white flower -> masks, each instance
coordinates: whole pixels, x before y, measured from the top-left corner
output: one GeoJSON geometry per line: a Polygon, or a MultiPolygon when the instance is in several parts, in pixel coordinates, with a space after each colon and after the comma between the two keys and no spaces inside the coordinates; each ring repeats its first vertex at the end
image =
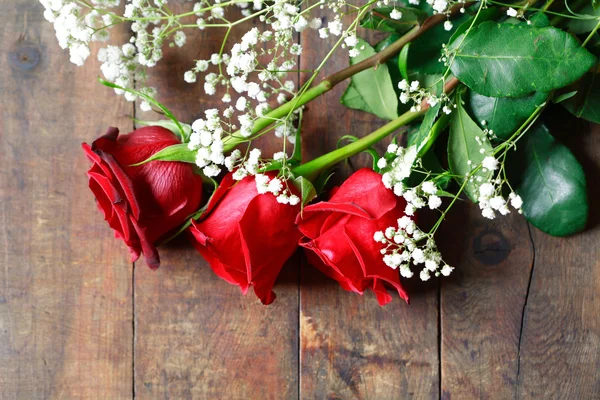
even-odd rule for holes
{"type": "Polygon", "coordinates": [[[422,191],[427,194],[431,194],[432,195],[437,193],[437,188],[433,182],[431,181],[427,181],[422,183],[421,188],[422,191]]]}
{"type": "Polygon", "coordinates": [[[345,38],[344,41],[346,45],[350,47],[354,47],[358,44],[358,40],[356,34],[351,34],[345,38]]]}
{"type": "Polygon", "coordinates": [[[394,20],[400,20],[402,17],[402,13],[398,10],[394,8],[390,14],[390,18],[394,20]]]}
{"type": "Polygon", "coordinates": [[[336,36],[340,36],[342,34],[343,28],[341,21],[337,20],[335,20],[328,23],[328,28],[330,33],[336,36]]]}
{"type": "Polygon", "coordinates": [[[429,208],[433,210],[438,208],[441,206],[442,202],[441,198],[435,195],[431,195],[430,197],[429,195],[428,204],[429,208]]]}
{"type": "Polygon", "coordinates": [[[186,71],[184,75],[184,78],[185,82],[189,83],[193,83],[196,82],[196,74],[192,71],[186,71]]]}
{"type": "Polygon", "coordinates": [[[178,47],[182,47],[186,42],[186,34],[182,31],[177,31],[175,35],[174,36],[174,42],[178,47]]]}
{"type": "Polygon", "coordinates": [[[491,208],[495,210],[500,210],[504,205],[505,207],[506,202],[503,197],[499,196],[496,196],[489,200],[489,204],[491,208]]]}
{"type": "Polygon", "coordinates": [[[446,264],[445,264],[441,270],[441,274],[445,276],[449,276],[454,269],[454,268],[446,264]]]}
{"type": "Polygon", "coordinates": [[[405,187],[403,183],[400,182],[400,183],[395,184],[393,187],[393,191],[395,195],[399,197],[403,195],[405,191],[405,187]]]}
{"type": "Polygon", "coordinates": [[[393,153],[395,154],[398,148],[398,146],[399,145],[391,143],[393,144],[388,145],[387,149],[387,153],[393,153]]]}
{"type": "Polygon", "coordinates": [[[415,275],[413,273],[407,265],[402,265],[400,268],[400,273],[402,277],[407,278],[411,278],[415,275]]]}
{"type": "Polygon", "coordinates": [[[518,210],[522,208],[523,203],[522,199],[519,195],[515,195],[511,200],[511,204],[514,208],[518,210]]]}
{"type": "Polygon", "coordinates": [[[426,281],[430,279],[430,274],[428,270],[427,269],[423,269],[420,273],[420,278],[422,281],[426,281]]]}
{"type": "Polygon", "coordinates": [[[498,160],[491,156],[486,156],[481,163],[482,167],[488,170],[493,171],[497,169],[498,167],[498,160]]]}
{"type": "Polygon", "coordinates": [[[273,178],[269,183],[268,187],[268,191],[272,193],[277,195],[283,188],[283,185],[280,179],[276,178],[273,178]]]}
{"type": "Polygon", "coordinates": [[[479,188],[479,193],[481,198],[488,198],[493,194],[495,190],[494,186],[490,183],[485,183],[481,184],[479,188]]]}
{"type": "Polygon", "coordinates": [[[291,195],[289,198],[289,204],[293,206],[294,206],[300,203],[300,198],[296,195],[291,195]]]}
{"type": "Polygon", "coordinates": [[[379,231],[375,232],[373,239],[374,237],[375,242],[379,242],[383,243],[385,242],[385,238],[383,232],[379,231]]]}
{"type": "Polygon", "coordinates": [[[444,24],[444,28],[446,31],[450,31],[453,27],[453,25],[451,21],[447,20],[444,24]]]}
{"type": "Polygon", "coordinates": [[[486,218],[490,219],[494,219],[495,218],[495,214],[492,208],[487,207],[482,210],[482,215],[486,218]]]}
{"type": "Polygon", "coordinates": [[[413,260],[414,264],[419,264],[424,262],[425,261],[425,257],[423,251],[419,248],[417,248],[412,251],[411,256],[413,260]]]}
{"type": "Polygon", "coordinates": [[[513,17],[517,17],[518,13],[514,8],[510,7],[506,12],[508,16],[513,17]]]}
{"type": "Polygon", "coordinates": [[[208,177],[213,177],[219,175],[219,174],[221,171],[219,167],[213,164],[208,166],[203,169],[203,173],[208,177]]]}
{"type": "Polygon", "coordinates": [[[434,260],[428,259],[426,260],[425,261],[425,268],[428,270],[432,272],[436,271],[438,267],[438,263],[434,260]]]}
{"type": "Polygon", "coordinates": [[[387,161],[382,156],[377,162],[377,167],[381,169],[385,168],[387,165],[387,161]]]}
{"type": "Polygon", "coordinates": [[[310,28],[314,30],[319,29],[322,25],[322,20],[319,18],[315,18],[311,20],[309,24],[310,28]]]}
{"type": "Polygon", "coordinates": [[[240,97],[236,102],[235,107],[238,111],[245,111],[247,104],[247,102],[245,98],[244,97],[240,97]]]}

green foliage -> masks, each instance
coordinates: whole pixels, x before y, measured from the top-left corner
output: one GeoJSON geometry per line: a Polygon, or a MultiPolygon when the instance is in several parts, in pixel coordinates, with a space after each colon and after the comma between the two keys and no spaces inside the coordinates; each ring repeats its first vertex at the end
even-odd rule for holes
{"type": "Polygon", "coordinates": [[[427,31],[418,38],[412,43],[408,53],[408,69],[413,72],[425,74],[443,74],[447,69],[441,61],[440,63],[442,45],[447,43],[453,34],[459,26],[470,18],[468,15],[464,14],[453,20],[454,28],[447,32],[442,25],[437,25],[427,31]]]}
{"type": "MultiPolygon", "coordinates": [[[[351,83],[342,97],[341,103],[349,107],[373,113],[382,119],[391,120],[398,117],[398,99],[391,80],[387,65],[380,65],[376,68],[370,68],[357,74],[352,76],[351,83]]],[[[358,47],[363,49],[357,57],[351,58],[350,63],[353,65],[377,53],[364,39],[359,39],[358,47]]]]}
{"type": "MultiPolygon", "coordinates": [[[[484,133],[468,114],[463,104],[461,95],[457,95],[456,98],[457,109],[452,113],[450,121],[450,133],[448,143],[448,162],[450,170],[453,174],[461,176],[455,179],[462,185],[465,179],[472,171],[477,166],[482,162],[485,157],[492,155],[492,145],[484,133]]],[[[480,183],[487,181],[492,177],[492,171],[484,171],[482,168],[473,173],[472,178],[468,180],[465,186],[465,192],[473,202],[477,202],[479,197],[478,188],[480,183]]]]}
{"type": "Polygon", "coordinates": [[[497,97],[520,97],[535,92],[546,92],[566,86],[576,81],[595,64],[597,58],[581,47],[578,41],[567,33],[553,27],[537,28],[524,24],[514,25],[497,23],[488,21],[477,26],[466,36],[457,37],[449,47],[454,48],[459,45],[451,69],[454,75],[473,90],[486,96],[497,97]]]}
{"type": "Polygon", "coordinates": [[[302,206],[306,205],[313,199],[318,195],[315,188],[311,182],[303,176],[299,176],[292,182],[300,194],[301,202],[302,206]]]}
{"type": "Polygon", "coordinates": [[[600,9],[596,9],[591,3],[582,9],[579,14],[585,17],[577,18],[569,19],[565,27],[571,32],[577,35],[590,32],[592,31],[598,22],[598,18],[600,18],[600,9]]]}
{"type": "Polygon", "coordinates": [[[506,140],[519,128],[536,109],[540,105],[547,101],[548,97],[548,93],[536,92],[528,96],[516,98],[501,98],[487,97],[475,92],[471,91],[470,97],[470,108],[475,119],[482,127],[490,129],[498,138],[506,140]],[[486,122],[485,127],[482,123],[482,120],[486,122]]]}
{"type": "Polygon", "coordinates": [[[597,73],[587,73],[580,82],[577,93],[562,103],[565,108],[574,115],[580,118],[596,123],[600,123],[600,78],[597,73]]]}
{"type": "Polygon", "coordinates": [[[176,144],[165,148],[156,153],[147,159],[137,164],[134,164],[134,166],[142,165],[151,161],[176,161],[190,163],[195,164],[197,150],[190,150],[186,144],[176,144]]]}
{"type": "Polygon", "coordinates": [[[519,166],[517,173],[510,180],[523,201],[523,212],[527,219],[535,226],[546,233],[556,236],[565,236],[581,231],[585,226],[588,215],[588,205],[585,175],[581,166],[569,149],[557,141],[543,124],[537,123],[527,134],[520,143],[515,154],[510,157],[511,164],[519,166]]]}
{"type": "Polygon", "coordinates": [[[405,33],[406,32],[416,25],[422,23],[427,17],[427,13],[415,8],[401,7],[395,7],[396,10],[402,13],[402,17],[398,20],[392,19],[390,15],[394,7],[383,7],[381,8],[376,8],[368,12],[360,22],[360,26],[364,28],[385,32],[405,33]]]}

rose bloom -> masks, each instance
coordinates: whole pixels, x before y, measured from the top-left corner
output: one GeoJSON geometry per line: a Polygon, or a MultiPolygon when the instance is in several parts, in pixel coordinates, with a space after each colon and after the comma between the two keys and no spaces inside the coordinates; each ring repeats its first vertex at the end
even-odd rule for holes
{"type": "MultiPolygon", "coordinates": [[[[286,260],[290,258],[297,248],[298,241],[301,236],[294,223],[295,218],[300,210],[300,205],[293,206],[279,203],[272,193],[258,194],[254,176],[249,176],[238,182],[234,181],[230,172],[225,177],[215,192],[205,212],[198,221],[194,221],[190,228],[196,248],[209,263],[214,272],[220,277],[228,282],[239,286],[244,295],[252,285],[255,293],[263,304],[267,305],[273,302],[276,296],[271,290],[286,260]]],[[[275,176],[274,172],[268,174],[271,178],[275,176]]]]}
{"type": "Polygon", "coordinates": [[[330,201],[317,203],[305,207],[302,214],[297,217],[296,223],[304,236],[299,244],[305,248],[308,261],[328,276],[338,281],[344,289],[362,294],[368,288],[373,290],[380,305],[384,305],[392,301],[392,296],[386,291],[386,285],[395,289],[401,297],[408,302],[408,296],[400,282],[399,272],[385,265],[381,253],[382,245],[374,240],[375,232],[385,230],[388,226],[397,226],[397,220],[404,215],[405,200],[394,195],[392,191],[384,187],[380,174],[365,168],[354,173],[340,187],[332,190],[330,201]]]}
{"type": "Polygon", "coordinates": [[[116,237],[123,240],[129,248],[134,262],[142,252],[149,267],[155,269],[159,267],[159,256],[155,245],[168,233],[184,223],[189,215],[193,213],[199,208],[202,195],[202,178],[194,172],[190,163],[154,161],[138,166],[130,166],[144,160],[166,147],[180,142],[173,132],[161,127],[151,126],[138,129],[128,134],[120,135],[118,129],[110,127],[106,134],[93,142],[91,146],[85,143],[82,144],[83,150],[92,163],[87,175],[89,179],[89,186],[96,198],[97,204],[116,237]]]}

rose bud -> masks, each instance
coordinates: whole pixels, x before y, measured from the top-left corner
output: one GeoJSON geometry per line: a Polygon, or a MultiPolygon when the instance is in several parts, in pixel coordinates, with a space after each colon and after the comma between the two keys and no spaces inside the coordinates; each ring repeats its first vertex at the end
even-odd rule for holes
{"type": "Polygon", "coordinates": [[[138,129],[128,134],[120,135],[118,129],[111,127],[106,134],[93,142],[91,146],[83,142],[82,147],[87,156],[93,163],[87,174],[89,178],[89,186],[96,198],[97,204],[109,225],[115,231],[115,237],[122,239],[129,248],[134,262],[142,252],[149,267],[154,270],[159,267],[159,256],[155,245],[168,233],[184,223],[189,215],[199,209],[202,193],[202,177],[194,173],[192,164],[177,162],[152,161],[138,166],[130,166],[145,160],[157,152],[168,146],[181,143],[175,135],[164,127],[150,126],[138,129]]]}
{"type": "MultiPolygon", "coordinates": [[[[205,212],[198,221],[193,221],[189,231],[193,234],[195,246],[218,276],[230,283],[238,285],[244,294],[253,286],[255,294],[263,304],[267,305],[273,302],[276,296],[272,291],[273,285],[285,262],[295,252],[300,235],[293,222],[301,207],[296,200],[294,205],[279,203],[272,193],[258,194],[255,177],[249,176],[236,183],[231,172],[224,178],[211,199],[205,212]]],[[[269,179],[275,177],[275,173],[268,173],[269,179]]]]}
{"type": "Polygon", "coordinates": [[[398,271],[384,264],[381,252],[381,244],[374,240],[374,233],[397,224],[396,220],[404,215],[405,201],[383,186],[381,175],[367,168],[354,172],[340,187],[333,190],[329,201],[316,203],[305,207],[302,214],[298,214],[296,222],[304,236],[300,241],[300,246],[305,248],[308,260],[325,274],[339,282],[344,289],[362,294],[368,288],[373,290],[380,305],[385,305],[393,299],[385,288],[386,284],[394,288],[402,298],[408,302],[408,296],[401,285],[398,271]]]}

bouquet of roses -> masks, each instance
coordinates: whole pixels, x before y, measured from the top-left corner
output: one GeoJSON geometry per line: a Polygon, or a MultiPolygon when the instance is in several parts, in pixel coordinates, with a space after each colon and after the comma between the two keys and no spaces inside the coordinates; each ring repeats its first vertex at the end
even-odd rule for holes
{"type": "Polygon", "coordinates": [[[598,70],[600,12],[597,1],[556,2],[548,0],[458,2],[454,0],[383,0],[352,3],[344,0],[205,0],[187,3],[189,10],[174,14],[165,0],[129,0],[122,9],[119,0],[40,0],[63,48],[68,49],[73,63],[81,66],[90,55],[90,42],[108,40],[111,26],[130,22],[132,34],[128,43],[107,45],[98,52],[104,83],[131,102],[139,99],[142,111],[157,111],[168,117],[121,136],[115,127],[83,149],[93,164],[88,173],[90,187],[114,234],[127,244],[135,260],[142,254],[151,269],[160,266],[157,246],[186,231],[216,274],[246,292],[251,285],[264,305],[275,299],[272,287],[285,261],[301,246],[312,264],[347,290],[362,293],[370,287],[381,305],[391,301],[386,285],[409,301],[400,281],[418,275],[421,280],[450,275],[454,268],[444,262],[434,238],[449,209],[462,197],[479,205],[483,217],[491,219],[513,212],[521,213],[538,229],[556,236],[573,234],[585,228],[588,211],[585,175],[574,155],[554,137],[542,120],[547,104],[558,103],[577,117],[600,123],[600,85],[595,81],[598,70]],[[189,83],[202,82],[206,96],[219,96],[223,107],[204,110],[204,117],[184,124],[157,100],[157,90],[147,85],[147,70],[161,61],[163,46],[185,47],[186,31],[212,29],[224,39],[219,53],[196,61],[182,78],[189,83]],[[350,82],[340,101],[348,107],[373,114],[390,122],[360,138],[340,135],[347,144],[306,163],[301,156],[303,106],[343,82],[350,82]],[[296,33],[311,30],[322,38],[335,37],[334,46],[299,88],[285,77],[293,71],[303,50],[296,33]],[[356,170],[341,186],[326,190],[336,164],[363,151],[373,155],[373,168],[356,170]],[[344,56],[341,48],[349,53],[349,67],[316,81],[330,57],[344,56]],[[272,131],[282,150],[265,156],[253,141],[272,131]],[[382,40],[372,45],[359,37],[363,28],[382,32],[382,40]],[[438,213],[438,221],[426,229],[418,223],[418,212],[438,213]],[[246,23],[250,28],[237,43],[228,41],[232,28],[246,23]],[[385,154],[378,154],[373,145],[390,137],[385,154]],[[325,26],[321,14],[324,9],[333,16],[325,26]]]}

